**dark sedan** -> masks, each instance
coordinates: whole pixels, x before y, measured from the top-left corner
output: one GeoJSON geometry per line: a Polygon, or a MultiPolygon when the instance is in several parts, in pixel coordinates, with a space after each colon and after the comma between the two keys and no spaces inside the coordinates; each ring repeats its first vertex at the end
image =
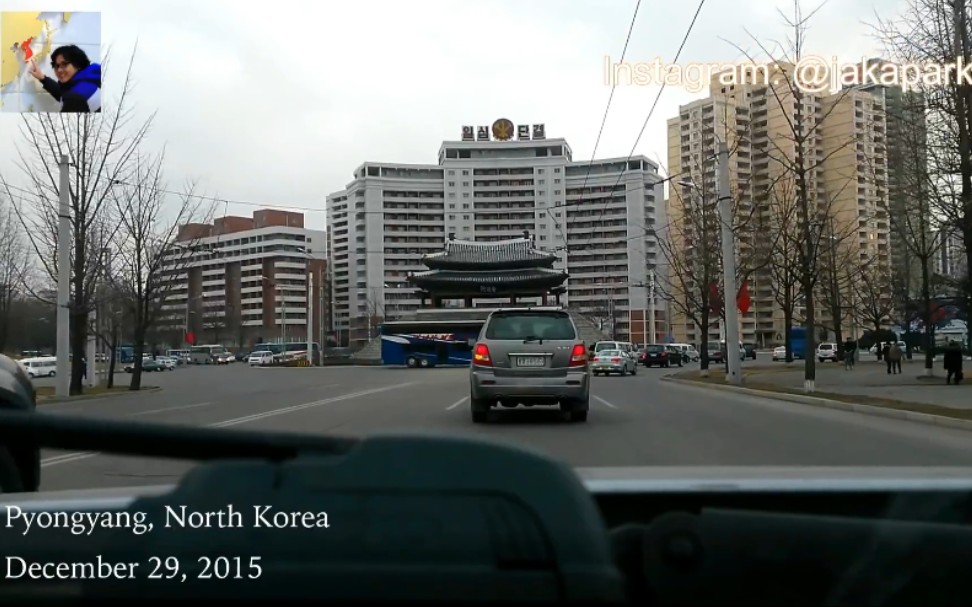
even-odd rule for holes
{"type": "Polygon", "coordinates": [[[657,365],[661,367],[669,367],[672,354],[667,346],[659,344],[653,344],[646,347],[643,362],[646,367],[657,365]]]}

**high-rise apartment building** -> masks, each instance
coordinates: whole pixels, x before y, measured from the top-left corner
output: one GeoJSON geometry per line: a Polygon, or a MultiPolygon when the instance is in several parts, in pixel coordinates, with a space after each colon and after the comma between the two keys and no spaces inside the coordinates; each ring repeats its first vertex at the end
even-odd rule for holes
{"type": "Polygon", "coordinates": [[[177,249],[193,251],[188,258],[184,252],[174,252],[165,268],[168,283],[160,328],[172,346],[180,346],[186,334],[193,333],[196,343],[209,343],[243,347],[261,341],[306,341],[308,334],[308,311],[313,313],[311,329],[317,340],[326,339],[329,307],[326,301],[326,235],[324,231],[304,228],[304,214],[277,210],[258,210],[252,218],[230,216],[218,218],[211,224],[188,224],[181,227],[175,244],[177,249]],[[309,281],[313,281],[313,292],[308,293],[309,281]]]}
{"type": "MultiPolygon", "coordinates": [[[[442,142],[436,164],[400,164],[367,162],[354,171],[354,181],[326,198],[335,328],[342,342],[354,347],[373,337],[379,320],[407,315],[420,307],[420,296],[406,280],[410,272],[424,271],[421,256],[441,250],[450,233],[461,239],[488,241],[521,238],[525,230],[534,237],[537,247],[559,254],[555,267],[569,272],[567,304],[601,321],[606,331],[637,341],[650,340],[647,335],[648,283],[650,270],[663,272],[654,226],[666,223],[657,164],[643,157],[574,161],[571,147],[562,138],[546,138],[544,125],[517,125],[501,118],[490,127],[464,127],[462,139],[442,142]]],[[[663,305],[656,312],[658,338],[664,337],[663,305]]],[[[473,305],[491,305],[485,298],[473,305]]]]}
{"type": "MultiPolygon", "coordinates": [[[[726,141],[730,150],[729,168],[738,263],[743,272],[751,302],[748,312],[739,315],[741,339],[764,347],[785,340],[786,325],[777,294],[782,272],[759,261],[770,253],[769,247],[791,247],[794,252],[776,250],[777,258],[795,259],[798,243],[777,241],[772,236],[782,222],[795,227],[798,190],[793,170],[797,147],[793,129],[798,113],[807,135],[803,149],[807,196],[814,221],[824,220],[830,225],[819,228],[828,235],[818,253],[820,264],[829,256],[838,270],[847,266],[838,260],[854,259],[887,265],[889,240],[886,138],[883,90],[852,90],[826,95],[803,93],[800,107],[784,79],[772,88],[751,83],[726,84],[717,74],[712,80],[708,97],[680,107],[679,116],[668,121],[669,173],[674,176],[667,204],[672,222],[673,251],[685,255],[679,266],[697,268],[702,254],[713,256],[719,245],[718,224],[709,225],[710,243],[691,241],[701,226],[699,216],[714,216],[716,198],[716,154],[719,141],[726,141]]],[[[816,319],[821,326],[834,325],[831,309],[839,310],[845,331],[854,321],[851,282],[843,276],[834,291],[836,306],[827,305],[826,288],[816,298],[816,319]]],[[[720,339],[725,333],[716,315],[709,327],[698,327],[675,307],[671,321],[676,339],[693,343],[720,339]]],[[[794,291],[796,323],[802,322],[805,310],[798,284],[794,291]]],[[[709,275],[721,287],[721,265],[709,275]]]]}

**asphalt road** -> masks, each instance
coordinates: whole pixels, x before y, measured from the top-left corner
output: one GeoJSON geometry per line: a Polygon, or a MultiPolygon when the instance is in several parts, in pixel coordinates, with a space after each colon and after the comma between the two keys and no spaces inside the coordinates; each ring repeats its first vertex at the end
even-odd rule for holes
{"type": "MultiPolygon", "coordinates": [[[[500,410],[488,425],[473,425],[469,414],[467,369],[410,370],[393,368],[341,367],[298,369],[263,369],[234,364],[226,366],[181,368],[173,372],[146,375],[143,384],[162,386],[162,391],[40,406],[46,411],[184,425],[361,436],[380,431],[421,431],[476,435],[538,449],[576,466],[697,465],[839,466],[844,465],[972,465],[972,436],[969,432],[678,385],[658,379],[670,370],[640,368],[637,376],[594,378],[590,419],[584,424],[563,423],[554,409],[500,410]]],[[[173,483],[193,464],[188,462],[44,451],[42,490],[71,489],[173,483]]]]}

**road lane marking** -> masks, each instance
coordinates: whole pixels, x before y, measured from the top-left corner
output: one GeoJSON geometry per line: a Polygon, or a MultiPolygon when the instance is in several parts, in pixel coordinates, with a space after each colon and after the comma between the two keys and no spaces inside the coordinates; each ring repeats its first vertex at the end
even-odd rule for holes
{"type": "Polygon", "coordinates": [[[156,409],[132,413],[125,417],[135,417],[145,415],[190,409],[211,405],[214,402],[205,402],[188,405],[156,409]]]}
{"type": "Polygon", "coordinates": [[[618,407],[604,399],[596,395],[592,395],[593,398],[603,404],[613,409],[618,409],[618,407]]]}
{"type": "Polygon", "coordinates": [[[446,408],[446,412],[453,409],[459,406],[469,399],[469,397],[467,396],[462,398],[446,408]]]}
{"type": "Polygon", "coordinates": [[[41,466],[44,467],[86,459],[98,455],[98,452],[74,452],[48,458],[41,460],[41,466]]]}
{"type": "MultiPolygon", "coordinates": [[[[412,385],[416,382],[408,382],[385,387],[351,393],[269,411],[206,425],[205,427],[216,428],[223,428],[293,412],[360,397],[403,388],[412,385]]],[[[78,461],[101,455],[101,452],[75,452],[47,458],[41,461],[41,466],[46,467],[78,461]]]]}
{"type": "Polygon", "coordinates": [[[320,406],[332,403],[383,392],[400,389],[414,384],[416,382],[408,382],[390,386],[341,395],[307,403],[264,412],[252,415],[210,424],[206,427],[222,428],[267,418],[292,412],[320,406]]]}

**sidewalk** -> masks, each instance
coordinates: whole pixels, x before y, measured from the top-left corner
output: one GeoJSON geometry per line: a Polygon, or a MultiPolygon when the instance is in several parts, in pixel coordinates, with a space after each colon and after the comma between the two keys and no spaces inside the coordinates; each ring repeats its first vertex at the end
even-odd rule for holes
{"type": "MultiPolygon", "coordinates": [[[[924,377],[924,358],[915,356],[911,361],[903,360],[901,374],[888,375],[886,365],[883,361],[867,360],[857,362],[853,370],[845,370],[843,363],[816,363],[816,391],[850,395],[858,395],[972,410],[972,365],[963,365],[965,377],[961,385],[945,385],[945,374],[940,358],[934,362],[933,377],[924,377]]],[[[784,363],[777,363],[779,368],[760,365],[764,372],[755,369],[745,375],[750,382],[775,385],[802,390],[804,374],[802,361],[795,361],[788,369],[784,363]]]]}

